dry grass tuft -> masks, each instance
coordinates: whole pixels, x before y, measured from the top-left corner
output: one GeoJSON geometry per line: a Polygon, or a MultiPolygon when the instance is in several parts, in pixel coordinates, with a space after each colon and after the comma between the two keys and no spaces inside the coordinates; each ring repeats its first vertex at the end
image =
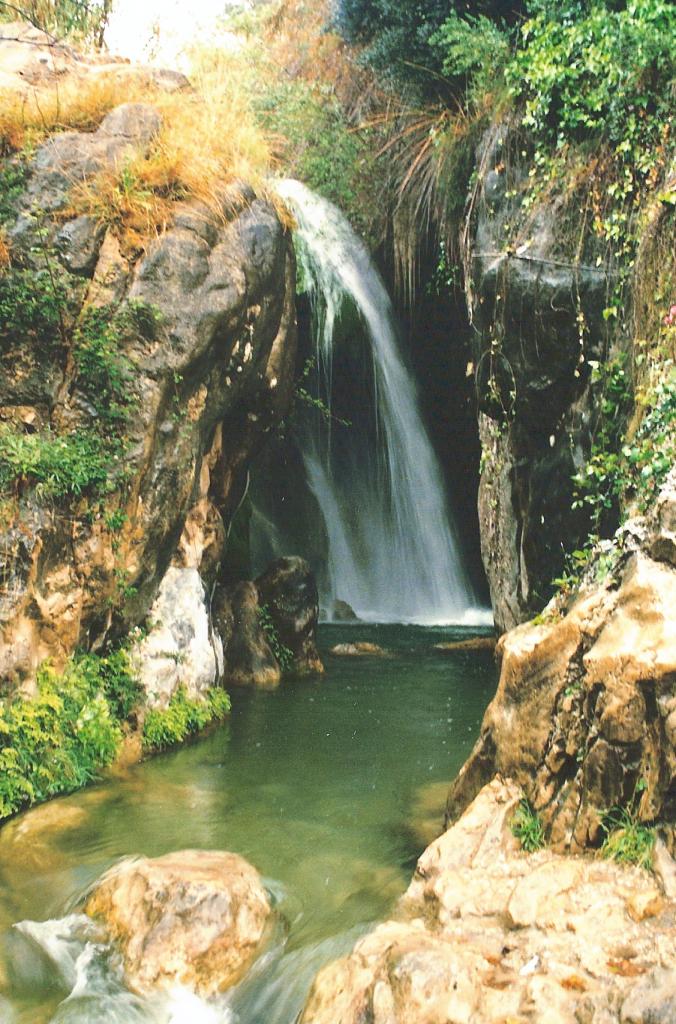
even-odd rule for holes
{"type": "Polygon", "coordinates": [[[23,93],[13,90],[0,90],[0,155],[6,155],[37,144],[48,134],[65,130],[94,131],[108,112],[121,103],[139,99],[144,89],[143,83],[125,76],[124,81],[114,75],[101,72],[54,82],[23,93]]]}
{"type": "Polygon", "coordinates": [[[241,62],[227,53],[203,50],[194,52],[191,91],[162,92],[140,77],[93,72],[87,78],[57,83],[23,95],[15,93],[0,94],[0,155],[36,145],[46,135],[63,130],[94,131],[108,112],[121,103],[137,101],[151,102],[161,113],[163,128],[147,153],[141,153],[116,168],[74,185],[71,204],[65,216],[89,213],[118,234],[127,255],[137,254],[171,222],[174,202],[188,198],[197,199],[225,221],[240,207],[250,189],[274,202],[284,223],[290,224],[288,210],[266,189],[265,178],[275,165],[271,145],[257,123],[251,104],[251,91],[241,62]]]}

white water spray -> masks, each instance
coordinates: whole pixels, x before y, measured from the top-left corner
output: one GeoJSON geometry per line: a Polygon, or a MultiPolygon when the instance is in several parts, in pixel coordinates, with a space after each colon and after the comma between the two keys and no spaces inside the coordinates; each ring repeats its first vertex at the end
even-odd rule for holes
{"type": "Polygon", "coordinates": [[[321,596],[328,610],[337,597],[348,602],[361,618],[382,621],[410,621],[428,624],[477,620],[480,616],[460,557],[458,541],[451,526],[440,469],[419,412],[413,381],[400,354],[392,303],[367,250],[338,209],[299,182],[286,179],[276,187],[295,215],[298,258],[317,322],[316,354],[320,391],[330,409],[332,400],[335,329],[347,298],[356,306],[369,342],[363,353],[363,374],[373,380],[373,429],[370,438],[353,438],[348,451],[337,452],[332,424],[316,417],[315,429],[301,444],[308,479],[323,516],[329,543],[327,592],[321,596]]]}

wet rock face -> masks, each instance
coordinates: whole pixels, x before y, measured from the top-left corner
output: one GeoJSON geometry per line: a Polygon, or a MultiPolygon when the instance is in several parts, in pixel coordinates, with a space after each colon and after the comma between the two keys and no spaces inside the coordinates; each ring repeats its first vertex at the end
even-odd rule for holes
{"type": "Polygon", "coordinates": [[[87,900],[84,912],[102,922],[122,953],[127,984],[142,995],[180,983],[205,997],[223,991],[238,982],[261,950],[271,912],[270,902],[256,870],[237,854],[211,851],[181,851],[158,858],[126,861],[103,876],[87,900]]]}
{"type": "Polygon", "coordinates": [[[214,620],[224,644],[226,684],[274,688],[280,683],[283,674],[305,675],[323,673],[323,666],[316,648],[316,632],[318,612],[318,601],[316,581],[307,563],[299,557],[278,558],[257,581],[241,581],[229,591],[218,590],[214,600],[214,620]]]}
{"type": "Polygon", "coordinates": [[[276,560],[256,582],[260,605],[266,606],[281,643],[292,653],[293,659],[290,670],[297,674],[310,674],[324,671],[316,646],[316,633],[318,617],[318,592],[316,580],[307,562],[300,557],[286,557],[276,560]]]}
{"type": "Polygon", "coordinates": [[[324,968],[316,978],[300,1024],[360,1024],[364,1021],[404,1024],[503,1024],[507,1020],[563,1024],[668,1021],[676,1015],[676,907],[648,873],[602,861],[559,856],[548,850],[525,856],[510,831],[510,822],[521,795],[517,786],[496,779],[481,792],[461,820],[425,851],[395,917],[359,941],[348,956],[324,968]]]}
{"type": "Polygon", "coordinates": [[[38,663],[50,656],[58,666],[77,645],[97,645],[146,617],[172,559],[178,567],[198,569],[210,586],[218,570],[228,525],[240,498],[250,459],[289,404],[295,359],[294,260],[290,240],[271,206],[250,193],[240,197],[226,216],[195,203],[176,204],[173,223],[135,263],[122,254],[117,238],[89,217],[67,217],[72,185],[118,166],[150,145],[160,125],[158,112],[145,104],[126,104],[110,113],[95,133],[66,132],[45,141],[29,165],[26,186],[7,231],[15,267],[40,270],[40,254],[33,251],[38,237],[58,255],[69,296],[66,331],[48,339],[28,336],[19,354],[0,346],[0,418],[13,420],[13,409],[29,431],[37,424],[66,432],[96,426],[96,414],[77,374],[73,358],[73,334],[86,306],[105,306],[112,316],[132,303],[155,310],[155,325],[125,330],[119,339],[120,354],[129,362],[133,411],[126,426],[125,479],[105,500],[106,513],[119,509],[124,526],[111,531],[103,514],[92,515],[80,501],[44,505],[33,487],[22,485],[12,520],[0,532],[0,676],[10,688],[33,676],[38,663]]]}
{"type": "Polygon", "coordinates": [[[232,629],[231,638],[226,650],[226,677],[228,683],[239,686],[253,686],[271,690],[280,684],[282,673],[262,626],[258,594],[255,584],[249,580],[236,585],[229,597],[232,619],[232,629]]]}
{"type": "Polygon", "coordinates": [[[616,805],[633,806],[643,822],[663,821],[672,828],[676,815],[676,572],[670,561],[657,561],[648,554],[669,553],[673,511],[676,507],[676,481],[672,474],[650,521],[632,520],[625,529],[627,550],[615,574],[601,585],[592,579],[562,618],[553,609],[549,622],[522,625],[500,639],[501,674],[497,694],[487,710],[475,748],[450,791],[447,817],[453,821],[497,771],[515,779],[537,809],[554,848],[579,850],[602,841],[600,826],[604,812],[616,805]]]}
{"type": "Polygon", "coordinates": [[[588,387],[590,360],[605,358],[607,339],[602,312],[606,305],[610,278],[589,254],[579,256],[565,235],[566,211],[557,198],[524,213],[519,204],[526,174],[519,157],[520,142],[507,124],[488,133],[479,156],[481,182],[473,225],[468,301],[474,328],[474,352],[483,454],[479,502],[482,553],[498,628],[508,630],[540,610],[551,594],[550,581],[560,574],[564,547],[571,551],[587,533],[581,513],[572,511],[572,478],[589,451],[591,400],[588,387]]]}

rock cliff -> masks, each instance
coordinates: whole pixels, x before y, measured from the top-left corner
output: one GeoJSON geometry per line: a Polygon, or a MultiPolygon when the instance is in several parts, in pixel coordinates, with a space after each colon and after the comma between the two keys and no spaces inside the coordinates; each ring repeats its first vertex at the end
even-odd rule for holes
{"type": "MultiPolygon", "coordinates": [[[[290,239],[272,206],[242,186],[221,207],[177,199],[167,229],[130,255],[104,216],[76,212],[72,205],[75,186],[95,189],[102,173],[118,170],[153,144],[161,125],[160,113],[150,104],[129,103],[112,110],[94,131],[65,131],[48,137],[30,158],[6,158],[2,170],[21,180],[3,207],[3,231],[11,262],[2,281],[3,312],[15,311],[0,332],[0,427],[11,455],[5,472],[0,530],[0,675],[6,692],[32,680],[45,657],[60,666],[77,645],[95,650],[144,620],[156,600],[174,602],[197,585],[208,608],[231,519],[245,490],[249,460],[289,405],[296,355],[294,257],[290,239]]],[[[214,645],[213,670],[217,675],[218,651],[214,645]]]]}
{"type": "Polygon", "coordinates": [[[676,813],[676,475],[673,471],[649,516],[630,520],[591,563],[579,591],[573,597],[559,596],[536,622],[527,623],[506,634],[497,645],[501,671],[497,694],[486,712],[477,744],[453,786],[448,801],[448,820],[454,820],[496,772],[516,779],[540,815],[553,848],[562,850],[601,845],[603,816],[614,807],[629,807],[641,822],[662,822],[672,843],[676,813]]]}

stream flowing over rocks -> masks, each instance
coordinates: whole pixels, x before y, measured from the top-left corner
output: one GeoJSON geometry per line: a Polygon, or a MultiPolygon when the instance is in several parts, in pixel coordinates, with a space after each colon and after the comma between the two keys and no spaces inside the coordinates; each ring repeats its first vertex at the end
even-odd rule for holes
{"type": "Polygon", "coordinates": [[[398,904],[395,916],[362,938],[349,955],[327,966],[317,975],[300,1024],[517,1024],[666,1024],[676,1019],[676,901],[655,878],[642,870],[603,861],[561,856],[549,850],[524,855],[509,828],[522,794],[514,784],[497,778],[481,791],[459,821],[423,852],[409,888],[398,904]]]}

